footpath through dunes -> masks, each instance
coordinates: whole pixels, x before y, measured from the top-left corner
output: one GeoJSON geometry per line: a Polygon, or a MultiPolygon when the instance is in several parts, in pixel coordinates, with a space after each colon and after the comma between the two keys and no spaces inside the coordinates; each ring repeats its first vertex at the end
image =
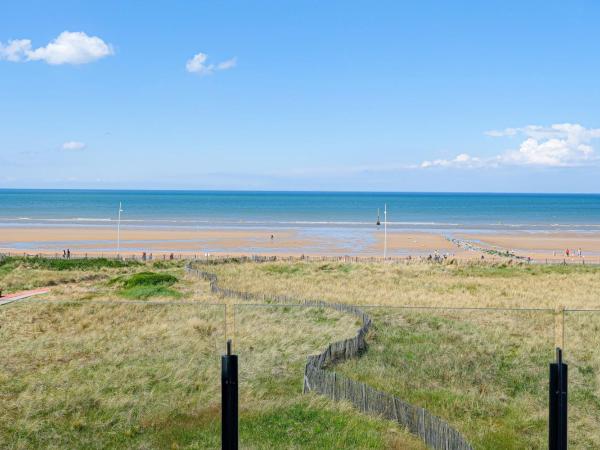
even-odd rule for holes
{"type": "Polygon", "coordinates": [[[362,412],[392,420],[404,427],[417,436],[430,448],[437,450],[471,450],[472,447],[459,431],[440,418],[430,413],[425,409],[406,402],[401,399],[383,391],[375,389],[365,383],[355,381],[348,377],[326,369],[337,363],[358,357],[367,349],[366,336],[372,325],[371,317],[360,308],[351,305],[308,299],[299,299],[287,296],[251,293],[220,287],[216,273],[198,270],[190,262],[186,267],[187,272],[209,281],[212,293],[246,301],[274,302],[281,304],[299,304],[311,307],[328,308],[354,315],[362,322],[354,337],[330,343],[324,351],[319,354],[308,356],[304,374],[303,392],[307,393],[313,391],[336,401],[347,401],[362,412]]]}
{"type": "Polygon", "coordinates": [[[18,292],[2,296],[2,293],[0,289],[0,306],[20,300],[22,300],[34,296],[48,293],[50,288],[42,288],[38,289],[30,290],[18,292]]]}

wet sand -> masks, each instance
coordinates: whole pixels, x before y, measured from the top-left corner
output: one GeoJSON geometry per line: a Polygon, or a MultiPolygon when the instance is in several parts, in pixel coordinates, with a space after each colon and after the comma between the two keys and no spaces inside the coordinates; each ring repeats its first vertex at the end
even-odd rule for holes
{"type": "MultiPolygon", "coordinates": [[[[311,230],[307,232],[291,229],[273,231],[265,229],[242,230],[230,229],[221,230],[217,229],[148,229],[122,228],[121,233],[121,254],[137,254],[144,252],[160,254],[169,252],[202,255],[207,253],[238,255],[244,254],[285,255],[319,255],[383,256],[383,230],[342,232],[311,230]]],[[[117,232],[114,228],[100,227],[0,227],[0,252],[39,254],[62,254],[63,249],[69,248],[75,254],[86,253],[91,255],[116,253],[117,232]]],[[[458,257],[471,257],[474,253],[459,249],[439,234],[429,233],[405,233],[388,231],[388,256],[426,256],[435,252],[458,257]]]]}
{"type": "Polygon", "coordinates": [[[518,255],[532,258],[538,260],[561,261],[565,259],[572,261],[580,259],[586,259],[596,261],[600,260],[600,233],[525,233],[503,234],[458,234],[459,238],[478,243],[483,247],[508,250],[518,255]],[[569,256],[566,255],[566,249],[570,249],[569,256]],[[580,248],[582,256],[577,256],[580,248]]]}
{"type": "MultiPolygon", "coordinates": [[[[433,254],[437,251],[441,255],[445,254],[449,256],[463,259],[468,258],[479,258],[481,253],[460,248],[447,239],[442,234],[413,232],[397,232],[388,230],[387,239],[388,254],[395,256],[426,256],[433,254]]],[[[376,243],[370,247],[369,251],[378,254],[382,252],[384,241],[384,234],[380,229],[375,235],[376,239],[376,243]]]]}
{"type": "MultiPolygon", "coordinates": [[[[340,231],[332,230],[260,229],[168,229],[122,228],[120,254],[127,255],[145,252],[158,254],[173,253],[201,256],[207,254],[249,255],[254,254],[290,256],[310,255],[321,256],[383,256],[384,229],[340,231]]],[[[116,254],[117,229],[105,227],[24,227],[0,227],[0,253],[62,254],[63,249],[69,248],[74,254],[106,255],[116,254]]],[[[570,261],[587,258],[591,261],[600,260],[600,233],[568,233],[457,234],[456,237],[484,248],[506,251],[538,260],[561,261],[565,258],[570,261]],[[564,252],[568,247],[572,254],[567,258],[564,252]],[[577,256],[580,248],[583,256],[577,256]]],[[[441,233],[425,232],[401,232],[388,230],[387,245],[387,255],[393,257],[425,257],[436,252],[442,255],[462,259],[481,258],[481,253],[457,247],[441,233]]]]}

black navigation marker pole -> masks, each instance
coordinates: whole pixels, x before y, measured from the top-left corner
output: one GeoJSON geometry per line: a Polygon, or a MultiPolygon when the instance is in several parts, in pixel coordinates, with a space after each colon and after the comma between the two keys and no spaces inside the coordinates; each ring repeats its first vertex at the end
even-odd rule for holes
{"type": "Polygon", "coordinates": [[[568,375],[568,365],[562,362],[562,349],[556,348],[556,362],[550,364],[549,410],[549,450],[566,450],[568,446],[567,437],[567,409],[568,375]]]}
{"type": "Polygon", "coordinates": [[[222,450],[238,450],[238,362],[237,355],[231,354],[231,340],[227,340],[227,354],[222,356],[222,369],[221,373],[222,395],[222,450]]]}

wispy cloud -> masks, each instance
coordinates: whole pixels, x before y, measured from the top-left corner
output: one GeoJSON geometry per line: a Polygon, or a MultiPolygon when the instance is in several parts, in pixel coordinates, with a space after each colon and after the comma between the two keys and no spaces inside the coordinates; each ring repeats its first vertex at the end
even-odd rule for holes
{"type": "Polygon", "coordinates": [[[26,57],[27,52],[31,51],[31,41],[27,39],[22,39],[18,40],[11,40],[6,44],[0,43],[0,60],[4,60],[12,62],[18,62],[23,61],[26,57]]]}
{"type": "Polygon", "coordinates": [[[492,137],[515,137],[520,136],[524,139],[516,149],[510,149],[500,154],[489,157],[480,157],[462,153],[452,159],[440,159],[422,162],[420,167],[425,168],[437,167],[472,168],[510,166],[567,167],[575,167],[596,164],[600,161],[592,145],[593,140],[600,138],[600,128],[586,128],[578,124],[563,123],[565,124],[555,124],[548,127],[533,125],[517,128],[509,128],[502,130],[492,130],[484,133],[492,137]]]}
{"type": "Polygon", "coordinates": [[[215,64],[211,63],[207,63],[208,55],[200,52],[187,61],[186,66],[186,70],[191,73],[202,75],[209,75],[217,71],[227,70],[235,67],[237,63],[236,57],[215,64]]]}
{"type": "Polygon", "coordinates": [[[111,45],[104,42],[101,38],[94,36],[89,36],[83,32],[76,32],[64,31],[56,38],[45,46],[33,49],[31,39],[25,39],[11,40],[6,44],[0,43],[0,60],[4,60],[12,62],[43,61],[52,65],[71,64],[76,65],[89,63],[114,54],[114,51],[111,45]]]}
{"type": "Polygon", "coordinates": [[[86,144],[82,142],[78,141],[68,141],[64,143],[61,145],[62,150],[71,151],[78,151],[82,150],[86,148],[86,144]]]}
{"type": "Polygon", "coordinates": [[[600,159],[591,145],[593,140],[600,139],[600,128],[586,128],[578,124],[556,124],[546,127],[532,125],[519,128],[510,128],[485,132],[486,135],[494,137],[510,137],[515,138],[520,136],[522,140],[516,149],[509,149],[499,154],[491,156],[478,156],[463,152],[451,158],[426,160],[418,164],[407,164],[396,162],[350,166],[326,166],[294,168],[285,172],[285,176],[296,177],[321,176],[347,176],[371,173],[388,173],[438,168],[457,169],[474,169],[512,167],[573,167],[592,166],[600,164],[600,159]]]}
{"type": "Polygon", "coordinates": [[[454,159],[443,159],[427,160],[422,162],[419,167],[421,168],[440,167],[449,167],[472,168],[481,167],[486,165],[486,161],[478,157],[472,156],[466,153],[458,154],[454,159]]]}

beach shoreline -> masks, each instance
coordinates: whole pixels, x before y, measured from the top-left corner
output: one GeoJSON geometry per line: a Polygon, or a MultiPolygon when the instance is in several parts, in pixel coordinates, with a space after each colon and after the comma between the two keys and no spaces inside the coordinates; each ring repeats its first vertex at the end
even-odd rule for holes
{"type": "MultiPolygon", "coordinates": [[[[371,230],[359,230],[281,229],[226,229],[220,228],[206,229],[148,228],[122,227],[118,245],[116,227],[95,226],[56,226],[48,227],[13,226],[0,228],[0,253],[60,256],[67,248],[74,254],[94,256],[103,255],[139,255],[143,254],[200,256],[213,255],[322,256],[352,256],[375,257],[383,256],[384,234],[382,226],[371,230]]],[[[450,240],[450,236],[442,232],[395,231],[387,229],[387,256],[392,257],[425,257],[437,255],[460,259],[489,258],[493,252],[506,253],[524,258],[555,261],[582,259],[600,259],[600,233],[561,232],[557,233],[453,233],[452,236],[477,248],[471,249],[460,246],[450,240]],[[567,257],[566,248],[570,253],[567,257]]]]}

